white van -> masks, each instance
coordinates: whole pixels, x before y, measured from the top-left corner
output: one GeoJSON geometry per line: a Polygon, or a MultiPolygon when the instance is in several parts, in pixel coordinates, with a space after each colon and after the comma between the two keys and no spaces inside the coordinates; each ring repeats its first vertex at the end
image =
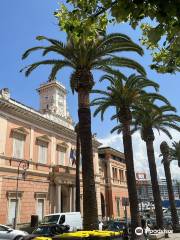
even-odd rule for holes
{"type": "Polygon", "coordinates": [[[42,224],[46,224],[55,223],[59,224],[68,225],[70,226],[70,231],[82,230],[82,218],[80,212],[65,212],[63,213],[57,213],[46,215],[44,217],[41,223],[42,224]]]}

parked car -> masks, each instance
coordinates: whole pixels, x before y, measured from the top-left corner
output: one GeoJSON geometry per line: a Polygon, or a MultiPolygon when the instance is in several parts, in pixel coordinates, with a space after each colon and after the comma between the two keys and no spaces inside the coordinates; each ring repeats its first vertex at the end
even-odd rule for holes
{"type": "Polygon", "coordinates": [[[28,233],[24,231],[18,230],[13,229],[8,226],[2,225],[0,223],[0,240],[23,240],[23,237],[28,235],[28,233]]]}
{"type": "Polygon", "coordinates": [[[38,236],[47,237],[52,237],[56,235],[64,233],[69,231],[69,226],[67,225],[51,224],[47,224],[49,225],[41,225],[36,228],[32,233],[32,234],[29,235],[24,237],[23,240],[31,240],[38,236]]]}
{"type": "Polygon", "coordinates": [[[107,221],[103,222],[103,230],[107,230],[117,232],[123,231],[123,238],[124,240],[129,239],[128,237],[130,233],[131,230],[130,225],[129,219],[127,223],[123,220],[109,220],[111,221],[107,221]]]}
{"type": "Polygon", "coordinates": [[[70,231],[82,230],[82,218],[80,212],[66,212],[64,213],[57,213],[46,215],[44,217],[41,224],[49,224],[54,223],[64,225],[69,225],[70,227],[70,231]]]}

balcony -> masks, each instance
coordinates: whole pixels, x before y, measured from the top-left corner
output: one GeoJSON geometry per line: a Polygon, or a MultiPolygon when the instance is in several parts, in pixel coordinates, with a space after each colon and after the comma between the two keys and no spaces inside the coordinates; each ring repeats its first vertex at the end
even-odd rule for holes
{"type": "Polygon", "coordinates": [[[123,181],[119,179],[113,179],[112,177],[111,182],[113,185],[123,186],[123,187],[127,186],[127,181],[123,181]]]}
{"type": "Polygon", "coordinates": [[[75,175],[76,173],[76,169],[73,167],[66,166],[62,165],[56,165],[51,168],[54,170],[52,171],[56,173],[67,174],[65,173],[75,175]]]}

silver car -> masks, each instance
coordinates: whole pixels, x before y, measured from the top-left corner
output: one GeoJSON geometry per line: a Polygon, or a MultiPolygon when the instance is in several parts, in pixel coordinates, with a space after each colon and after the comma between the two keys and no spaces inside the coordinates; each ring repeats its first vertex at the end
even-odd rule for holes
{"type": "Polygon", "coordinates": [[[0,240],[23,240],[23,236],[29,235],[27,234],[29,233],[19,230],[15,230],[7,226],[3,225],[0,224],[0,240]]]}

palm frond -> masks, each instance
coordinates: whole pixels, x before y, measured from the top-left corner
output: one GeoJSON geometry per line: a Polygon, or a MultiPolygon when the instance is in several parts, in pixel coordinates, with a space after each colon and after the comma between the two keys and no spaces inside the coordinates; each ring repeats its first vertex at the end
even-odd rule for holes
{"type": "Polygon", "coordinates": [[[137,62],[131,59],[122,57],[112,56],[111,57],[107,57],[98,61],[98,60],[92,63],[92,67],[95,69],[102,69],[102,66],[112,66],[121,67],[125,67],[129,68],[134,69],[138,72],[143,75],[146,75],[145,69],[137,62]]]}
{"type": "Polygon", "coordinates": [[[59,60],[59,62],[55,64],[54,65],[52,69],[51,68],[51,72],[49,76],[49,79],[54,79],[57,74],[58,71],[64,67],[69,67],[73,68],[74,66],[68,61],[63,60],[59,60]]]}
{"type": "Polygon", "coordinates": [[[39,41],[45,40],[49,42],[54,45],[58,46],[59,47],[63,47],[64,49],[65,46],[63,42],[61,41],[59,41],[56,39],[49,38],[45,36],[38,36],[35,38],[39,41]]]}
{"type": "Polygon", "coordinates": [[[113,133],[117,131],[119,135],[120,134],[122,130],[122,126],[123,125],[119,124],[113,128],[112,129],[110,132],[113,133]]]}
{"type": "Polygon", "coordinates": [[[149,98],[151,98],[153,100],[159,100],[165,103],[170,106],[171,106],[170,102],[163,96],[157,93],[148,93],[149,98]]]}
{"type": "Polygon", "coordinates": [[[38,67],[41,65],[57,65],[60,66],[61,64],[63,68],[66,64],[65,65],[65,61],[61,60],[56,60],[50,59],[48,60],[40,61],[27,66],[20,70],[20,72],[26,71],[25,72],[25,76],[29,76],[31,73],[33,71],[38,67]]]}
{"type": "Polygon", "coordinates": [[[27,58],[31,53],[37,50],[43,50],[47,48],[42,46],[36,46],[38,47],[34,47],[27,50],[23,53],[22,58],[23,59],[27,58]]]}
{"type": "Polygon", "coordinates": [[[158,127],[159,130],[163,132],[171,139],[172,139],[172,135],[170,133],[166,128],[162,127],[158,127]]]}
{"type": "Polygon", "coordinates": [[[110,93],[107,92],[102,90],[94,89],[90,91],[92,92],[90,93],[102,94],[106,96],[110,96],[110,93]]]}

